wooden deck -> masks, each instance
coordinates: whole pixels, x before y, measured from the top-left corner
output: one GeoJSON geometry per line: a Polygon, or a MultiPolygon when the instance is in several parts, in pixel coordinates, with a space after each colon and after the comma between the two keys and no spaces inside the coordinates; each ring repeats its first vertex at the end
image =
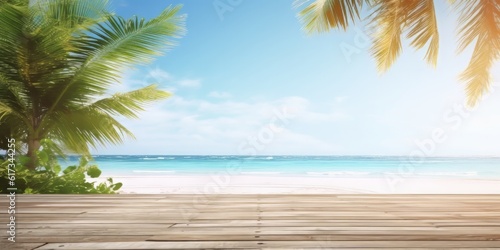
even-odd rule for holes
{"type": "MultiPolygon", "coordinates": [[[[0,249],[278,249],[493,249],[500,249],[500,195],[308,195],[221,195],[215,196],[193,195],[18,195],[16,207],[17,236],[16,243],[8,243],[5,229],[2,233],[0,249]]],[[[0,202],[1,224],[6,228],[8,207],[6,198],[3,194],[0,202]]]]}

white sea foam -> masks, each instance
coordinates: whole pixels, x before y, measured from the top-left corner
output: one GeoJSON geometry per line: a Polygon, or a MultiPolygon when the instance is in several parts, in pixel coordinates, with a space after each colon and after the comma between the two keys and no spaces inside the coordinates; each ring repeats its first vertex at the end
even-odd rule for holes
{"type": "MultiPolygon", "coordinates": [[[[454,176],[463,177],[478,176],[478,172],[472,171],[465,171],[461,172],[416,172],[410,175],[421,176],[454,176]]],[[[389,175],[394,174],[397,172],[386,172],[383,174],[389,175]]]]}
{"type": "MultiPolygon", "coordinates": [[[[147,160],[161,160],[166,158],[164,157],[145,157],[140,159],[147,160]]],[[[166,159],[175,159],[175,157],[169,157],[166,159]]]]}
{"type": "Polygon", "coordinates": [[[209,158],[216,159],[226,159],[229,157],[227,156],[209,156],[209,158]]]}
{"type": "Polygon", "coordinates": [[[253,174],[258,175],[269,175],[267,174],[274,175],[282,173],[280,172],[242,172],[242,174],[253,175],[253,174]]]}
{"type": "Polygon", "coordinates": [[[430,172],[420,173],[416,173],[417,175],[426,176],[477,176],[478,174],[477,172],[473,171],[468,171],[470,172],[464,171],[466,172],[430,172]]]}
{"type": "Polygon", "coordinates": [[[306,172],[307,175],[322,176],[336,176],[340,175],[351,176],[368,175],[372,173],[370,172],[351,171],[331,171],[329,172],[306,172]]]}

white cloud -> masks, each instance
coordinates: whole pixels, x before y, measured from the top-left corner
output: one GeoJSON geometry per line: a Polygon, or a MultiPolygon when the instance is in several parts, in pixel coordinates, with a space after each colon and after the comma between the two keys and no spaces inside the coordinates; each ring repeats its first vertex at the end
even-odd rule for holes
{"type": "Polygon", "coordinates": [[[196,88],[201,86],[201,80],[199,79],[184,79],[176,81],[177,85],[182,86],[180,87],[196,88]]]}
{"type": "Polygon", "coordinates": [[[151,79],[158,82],[159,83],[163,83],[169,81],[171,81],[173,78],[169,73],[165,71],[158,68],[156,68],[154,69],[149,71],[146,77],[146,81],[147,80],[151,79]]]}
{"type": "Polygon", "coordinates": [[[124,8],[129,7],[129,4],[125,1],[120,1],[118,4],[118,6],[124,8]]]}
{"type": "Polygon", "coordinates": [[[298,125],[314,123],[336,122],[336,115],[315,112],[310,109],[308,100],[302,97],[292,96],[269,101],[250,102],[224,100],[218,99],[211,101],[196,99],[186,99],[179,96],[175,96],[160,104],[152,106],[140,115],[140,120],[119,120],[136,135],[137,140],[121,146],[99,151],[99,153],[120,154],[240,154],[238,147],[250,137],[257,136],[263,128],[269,127],[270,121],[277,116],[276,113],[288,113],[289,120],[286,124],[278,120],[276,126],[283,128],[283,132],[277,133],[272,142],[266,145],[265,149],[260,150],[258,154],[289,154],[300,153],[302,149],[307,149],[309,153],[331,153],[337,148],[316,134],[303,133],[295,129],[298,125]]]}
{"type": "Polygon", "coordinates": [[[137,89],[145,87],[152,84],[159,84],[160,89],[168,91],[172,93],[177,92],[178,88],[196,88],[201,86],[201,79],[191,79],[189,78],[181,79],[157,67],[158,68],[151,69],[145,72],[146,73],[134,70],[126,70],[125,72],[118,81],[120,83],[112,85],[108,90],[107,94],[111,95],[118,92],[126,92],[137,89]]]}
{"type": "Polygon", "coordinates": [[[324,141],[319,138],[310,135],[289,130],[285,130],[283,133],[278,135],[274,143],[270,143],[263,154],[276,155],[287,155],[291,154],[306,155],[334,155],[339,153],[340,147],[332,143],[324,141]]]}
{"type": "Polygon", "coordinates": [[[345,101],[350,97],[347,96],[339,96],[335,97],[335,102],[337,103],[341,103],[345,101]]]}
{"type": "Polygon", "coordinates": [[[211,91],[208,96],[211,97],[215,98],[224,99],[230,98],[233,96],[230,93],[226,92],[215,91],[211,91]]]}

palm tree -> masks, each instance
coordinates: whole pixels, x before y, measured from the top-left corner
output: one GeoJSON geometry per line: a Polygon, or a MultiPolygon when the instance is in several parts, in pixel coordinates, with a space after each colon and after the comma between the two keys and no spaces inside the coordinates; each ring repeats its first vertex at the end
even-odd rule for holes
{"type": "MultiPolygon", "coordinates": [[[[326,32],[332,29],[341,29],[345,30],[351,25],[360,20],[363,8],[367,8],[370,13],[367,17],[369,21],[373,39],[371,51],[378,64],[378,68],[381,72],[385,72],[392,65],[402,51],[401,38],[404,32],[411,42],[410,44],[417,49],[421,49],[427,45],[425,60],[435,67],[438,58],[439,36],[434,5],[434,0],[316,0],[301,10],[299,16],[307,33],[326,32]]],[[[495,61],[499,60],[500,52],[500,0],[449,0],[450,4],[454,5],[454,10],[459,11],[459,25],[458,30],[459,40],[458,53],[462,52],[467,47],[474,46],[472,57],[468,65],[459,77],[465,82],[468,96],[468,104],[472,106],[476,104],[479,99],[489,88],[491,81],[490,71],[495,61]]]]}
{"type": "Polygon", "coordinates": [[[184,33],[184,17],[178,14],[180,6],[168,7],[158,16],[150,20],[146,20],[135,17],[125,19],[108,11],[108,1],[66,0],[0,0],[0,127],[8,128],[10,135],[22,142],[30,162],[28,167],[32,169],[36,168],[36,153],[40,148],[40,140],[47,138],[53,140],[63,150],[88,155],[91,147],[121,143],[125,136],[133,136],[131,132],[116,120],[116,115],[135,119],[148,103],[169,97],[169,93],[158,89],[156,84],[125,93],[119,93],[106,97],[106,93],[111,85],[119,82],[120,75],[135,65],[149,62],[163,51],[174,46],[174,38],[179,38],[184,33]]]}

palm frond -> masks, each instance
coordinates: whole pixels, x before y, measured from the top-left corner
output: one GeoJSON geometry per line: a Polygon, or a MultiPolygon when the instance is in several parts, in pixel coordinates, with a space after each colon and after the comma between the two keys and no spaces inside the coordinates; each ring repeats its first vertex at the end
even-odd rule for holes
{"type": "MultiPolygon", "coordinates": [[[[0,125],[25,144],[32,159],[40,144],[40,140],[47,138],[54,140],[60,148],[79,153],[89,154],[89,147],[94,147],[120,143],[127,136],[133,137],[132,133],[116,120],[113,116],[135,117],[151,102],[168,97],[168,93],[157,89],[155,84],[139,90],[120,94],[92,103],[95,99],[106,93],[107,87],[115,83],[124,70],[140,63],[148,62],[174,45],[174,40],[184,33],[184,17],[177,14],[180,7],[169,7],[157,17],[147,21],[136,17],[126,20],[107,11],[107,1],[73,0],[0,0],[0,125]]],[[[30,168],[34,169],[37,161],[31,161],[30,168]]]]}
{"type": "Polygon", "coordinates": [[[2,118],[3,118],[7,115],[9,115],[12,111],[12,109],[5,104],[4,103],[0,103],[0,123],[2,122],[2,118]]]}
{"type": "Polygon", "coordinates": [[[18,6],[7,3],[0,4],[0,68],[2,68],[2,73],[11,77],[18,74],[14,71],[17,67],[16,61],[22,49],[21,41],[23,41],[23,30],[25,26],[25,19],[28,15],[28,8],[24,6],[18,6]]]}
{"type": "Polygon", "coordinates": [[[148,21],[136,17],[126,20],[120,17],[109,16],[106,24],[98,24],[96,29],[89,30],[94,36],[86,36],[79,40],[76,45],[77,49],[74,53],[73,57],[81,57],[86,59],[84,63],[75,74],[71,81],[63,86],[62,88],[57,90],[58,95],[49,111],[55,110],[57,106],[67,102],[63,101],[74,99],[73,93],[87,93],[87,96],[100,95],[112,84],[116,82],[122,72],[129,67],[136,64],[149,62],[155,56],[159,55],[166,49],[170,48],[175,44],[172,38],[179,38],[184,32],[184,17],[177,14],[181,6],[167,7],[159,16],[148,21]]]}
{"type": "Polygon", "coordinates": [[[72,38],[72,33],[53,25],[46,25],[33,29],[33,24],[30,20],[33,10],[25,6],[20,6],[9,4],[4,4],[0,6],[0,31],[3,35],[0,38],[0,69],[3,75],[11,81],[16,81],[27,85],[31,88],[35,88],[43,82],[45,83],[53,81],[52,75],[56,75],[62,70],[67,70],[67,63],[66,59],[69,47],[69,43],[72,38]]]}
{"type": "Polygon", "coordinates": [[[94,109],[107,113],[111,115],[119,115],[124,116],[130,118],[138,118],[138,111],[144,111],[144,107],[154,101],[155,101],[167,98],[171,95],[170,93],[157,89],[157,85],[152,85],[136,90],[125,93],[115,93],[112,97],[99,100],[88,107],[94,109]]]}
{"type": "Polygon", "coordinates": [[[7,115],[16,116],[22,122],[17,126],[22,126],[29,122],[25,115],[26,113],[26,101],[27,97],[24,95],[22,90],[18,88],[7,82],[2,82],[0,85],[0,121],[2,120],[1,118],[7,115]]]}
{"type": "Polygon", "coordinates": [[[371,50],[373,55],[377,62],[377,67],[380,72],[385,72],[390,68],[400,54],[402,49],[401,38],[406,18],[409,14],[409,8],[406,8],[402,1],[398,0],[390,0],[386,1],[377,1],[372,16],[373,16],[372,25],[374,31],[373,36],[373,44],[371,50]]]}
{"type": "Polygon", "coordinates": [[[33,26],[32,28],[37,28],[41,26],[51,26],[52,28],[69,31],[71,32],[78,31],[82,32],[89,28],[93,25],[102,21],[110,14],[107,10],[109,5],[108,0],[90,1],[66,0],[36,0],[31,8],[31,15],[33,26]]]}
{"type": "Polygon", "coordinates": [[[406,19],[406,23],[409,29],[408,38],[412,39],[411,45],[419,50],[429,43],[425,58],[429,64],[436,66],[438,57],[439,45],[439,35],[434,4],[434,0],[409,0],[404,2],[408,7],[410,11],[406,19]]]}
{"type": "Polygon", "coordinates": [[[22,33],[25,23],[25,19],[28,15],[29,9],[25,6],[19,6],[7,3],[2,3],[0,6],[0,28],[2,32],[2,42],[10,42],[6,40],[9,38],[19,38],[22,33]]]}
{"type": "Polygon", "coordinates": [[[0,5],[5,4],[9,4],[21,6],[25,6],[29,5],[30,0],[0,0],[0,5]]]}
{"type": "Polygon", "coordinates": [[[136,17],[126,20],[122,17],[110,16],[105,24],[98,23],[97,28],[89,31],[95,36],[89,37],[84,47],[81,47],[83,53],[90,56],[87,64],[105,61],[119,67],[127,67],[134,64],[148,62],[155,56],[161,55],[163,50],[172,47],[175,43],[171,38],[179,38],[184,32],[183,25],[185,17],[176,15],[182,6],[167,7],[159,16],[149,21],[136,17]]]}
{"type": "Polygon", "coordinates": [[[379,71],[384,72],[390,68],[398,57],[402,50],[402,44],[401,37],[404,31],[408,31],[407,36],[411,41],[410,45],[418,49],[420,49],[429,44],[425,57],[430,64],[435,66],[437,62],[439,45],[439,36],[433,0],[379,0],[374,3],[374,10],[370,16],[372,19],[371,26],[374,31],[373,36],[372,54],[376,60],[379,71]]]}
{"type": "Polygon", "coordinates": [[[309,33],[317,33],[329,31],[330,29],[339,28],[346,30],[349,25],[360,19],[360,13],[365,0],[317,0],[312,3],[299,12],[299,18],[302,23],[305,30],[309,33]]]}
{"type": "Polygon", "coordinates": [[[460,25],[458,30],[460,38],[458,51],[461,52],[475,42],[475,47],[473,51],[472,57],[467,67],[459,78],[467,84],[468,104],[472,106],[476,104],[480,97],[489,89],[491,82],[490,70],[494,63],[500,56],[500,4],[494,0],[461,0],[456,3],[460,10],[460,14],[459,21],[460,25]]]}
{"type": "Polygon", "coordinates": [[[86,108],[75,111],[65,113],[63,112],[59,112],[53,116],[53,126],[50,130],[50,137],[59,142],[68,150],[76,153],[89,154],[89,147],[95,148],[98,146],[102,146],[118,144],[122,143],[125,136],[134,138],[132,133],[110,115],[91,108],[86,108]]]}

